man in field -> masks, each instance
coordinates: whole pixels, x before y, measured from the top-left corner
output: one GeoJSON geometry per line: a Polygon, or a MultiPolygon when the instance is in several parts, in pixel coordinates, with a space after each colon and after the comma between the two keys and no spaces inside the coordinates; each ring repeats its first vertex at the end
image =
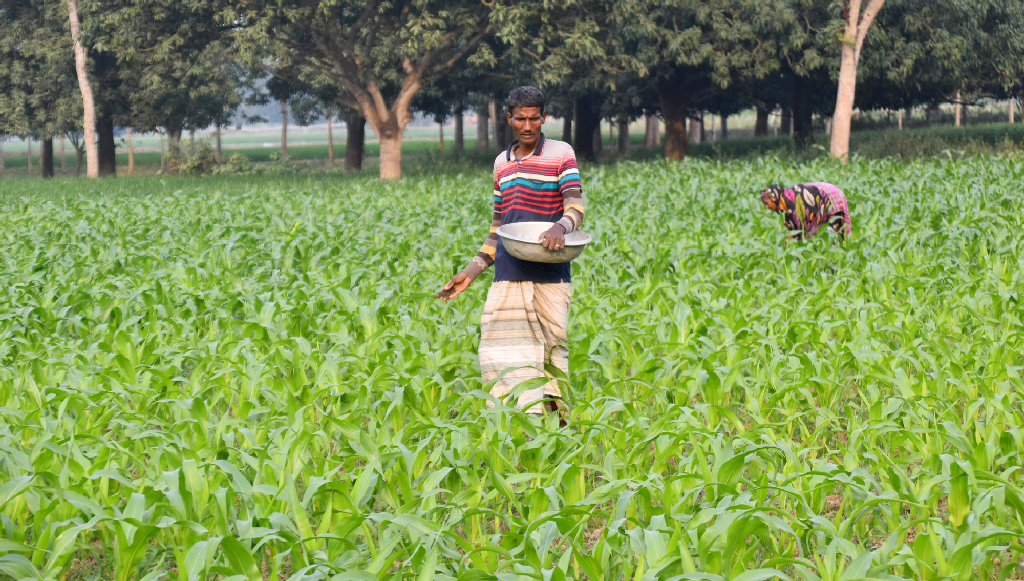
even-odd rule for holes
{"type": "MultiPolygon", "coordinates": [[[[525,380],[547,376],[544,365],[551,364],[568,374],[567,322],[571,296],[569,263],[552,264],[531,262],[517,259],[506,252],[496,231],[500,225],[529,221],[551,222],[551,227],[541,237],[541,242],[549,251],[563,248],[565,234],[579,228],[584,216],[581,184],[574,152],[569,144],[546,138],[540,129],[546,118],[544,95],[531,85],[512,90],[507,100],[507,121],[512,127],[515,138],[505,151],[497,156],[494,165],[494,210],[490,233],[481,249],[468,265],[445,285],[438,297],[448,300],[458,296],[485,270],[493,263],[495,272],[481,319],[480,364],[485,385],[494,382],[490,393],[500,400],[525,380]]],[[[562,397],[557,382],[550,381],[542,386],[522,391],[515,403],[517,408],[538,414],[555,408],[554,399],[562,397]]]]}

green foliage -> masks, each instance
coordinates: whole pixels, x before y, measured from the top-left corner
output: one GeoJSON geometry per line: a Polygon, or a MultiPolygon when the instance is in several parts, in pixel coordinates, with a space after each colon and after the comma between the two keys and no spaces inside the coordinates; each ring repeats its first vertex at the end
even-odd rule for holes
{"type": "Polygon", "coordinates": [[[208,140],[200,140],[194,151],[184,150],[183,159],[177,165],[179,173],[197,175],[210,175],[224,173],[245,173],[253,171],[253,164],[244,154],[236,152],[226,157],[220,156],[208,140]]]}
{"type": "Polygon", "coordinates": [[[280,68],[295,63],[305,70],[297,71],[299,78],[320,77],[320,83],[332,83],[337,103],[358,111],[365,118],[381,141],[398,149],[395,156],[385,156],[380,175],[390,180],[400,176],[401,139],[406,126],[411,121],[410,106],[419,89],[433,77],[444,74],[470,57],[482,54],[481,42],[493,32],[491,17],[494,4],[475,1],[421,1],[397,4],[373,0],[361,2],[330,0],[295,0],[287,1],[248,0],[225,4],[226,20],[234,20],[241,16],[245,24],[236,32],[239,44],[250,66],[260,66],[270,60],[280,68]]]}
{"type": "Polygon", "coordinates": [[[22,1],[0,5],[0,135],[32,135],[44,139],[80,131],[82,104],[75,74],[66,4],[61,2],[45,2],[41,0],[22,1]]]}
{"type": "Polygon", "coordinates": [[[962,99],[970,102],[982,96],[997,96],[1001,98],[1020,90],[1020,82],[1024,75],[1024,5],[1016,0],[888,0],[879,15],[875,28],[866,38],[858,84],[857,105],[862,109],[885,108],[895,109],[918,105],[954,101],[957,91],[962,91],[962,99]]]}
{"type": "Polygon", "coordinates": [[[486,276],[454,303],[442,304],[428,295],[461,266],[487,230],[490,176],[484,171],[383,183],[361,177],[171,178],[76,183],[0,182],[0,285],[0,408],[0,578],[59,578],[89,560],[110,564],[112,578],[475,579],[487,578],[614,579],[961,579],[1021,577],[1022,477],[1021,281],[1024,160],[987,158],[905,162],[855,159],[846,165],[773,161],[654,163],[585,167],[589,231],[596,240],[575,266],[567,429],[485,404],[475,354],[486,276]],[[855,234],[844,246],[825,236],[790,244],[777,217],[760,209],[754,193],[766,183],[826,179],[847,190],[855,234]]]}
{"type": "Polygon", "coordinates": [[[1019,155],[1024,152],[1024,128],[1016,125],[1004,125],[979,126],[970,131],[957,131],[953,128],[937,128],[907,132],[870,132],[866,135],[856,135],[858,143],[857,150],[859,154],[872,157],[895,157],[910,158],[950,155],[958,157],[969,157],[981,154],[995,154],[1019,155]]]}

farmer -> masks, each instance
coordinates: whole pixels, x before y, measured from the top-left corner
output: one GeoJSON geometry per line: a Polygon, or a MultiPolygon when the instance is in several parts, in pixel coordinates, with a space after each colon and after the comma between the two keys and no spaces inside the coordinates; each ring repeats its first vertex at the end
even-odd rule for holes
{"type": "Polygon", "coordinates": [[[799,231],[792,238],[800,239],[816,235],[822,226],[827,225],[833,228],[843,240],[852,233],[852,225],[846,198],[842,190],[834,185],[823,182],[796,185],[792,188],[785,189],[780,185],[771,185],[760,193],[760,200],[768,210],[784,214],[785,224],[790,231],[799,231]]]}
{"type": "MultiPolygon", "coordinates": [[[[571,296],[569,263],[536,263],[515,258],[506,252],[497,233],[500,225],[528,221],[551,222],[551,227],[540,236],[541,245],[552,251],[564,248],[564,235],[579,228],[584,216],[580,176],[572,147],[565,142],[547,139],[540,129],[546,118],[544,94],[534,86],[522,86],[511,91],[507,101],[507,121],[512,127],[515,138],[494,161],[494,211],[489,235],[477,255],[443,287],[438,298],[449,300],[459,295],[492,263],[496,270],[482,313],[479,358],[484,384],[495,382],[489,393],[500,400],[525,380],[548,376],[543,369],[549,363],[568,374],[567,322],[571,296]]],[[[556,410],[555,398],[562,397],[558,385],[553,379],[542,386],[526,390],[517,396],[516,407],[535,414],[556,410]]]]}

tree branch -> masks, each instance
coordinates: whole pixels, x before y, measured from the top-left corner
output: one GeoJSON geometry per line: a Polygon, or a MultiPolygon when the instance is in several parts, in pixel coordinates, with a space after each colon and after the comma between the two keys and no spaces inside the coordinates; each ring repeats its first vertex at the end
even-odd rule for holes
{"type": "Polygon", "coordinates": [[[385,122],[389,119],[382,116],[381,113],[390,116],[391,111],[387,106],[382,93],[375,83],[371,81],[367,85],[366,89],[372,98],[376,110],[375,114],[381,122],[385,122]]]}
{"type": "Polygon", "coordinates": [[[339,96],[334,101],[343,106],[354,110],[359,111],[360,109],[359,103],[355,100],[339,96]]]}
{"type": "Polygon", "coordinates": [[[374,0],[367,3],[367,5],[363,12],[351,29],[347,41],[350,46],[354,46],[356,43],[359,31],[365,26],[367,21],[373,14],[379,5],[379,0],[374,0]]]}
{"type": "Polygon", "coordinates": [[[855,49],[855,58],[859,61],[859,56],[865,37],[878,13],[884,4],[885,0],[870,0],[868,5],[860,16],[857,31],[855,49]]]}
{"type": "Polygon", "coordinates": [[[490,31],[490,25],[475,36],[471,38],[469,42],[464,46],[456,51],[449,59],[433,67],[430,72],[433,74],[450,68],[454,65],[471,51],[476,48],[479,44],[487,35],[490,31]]]}

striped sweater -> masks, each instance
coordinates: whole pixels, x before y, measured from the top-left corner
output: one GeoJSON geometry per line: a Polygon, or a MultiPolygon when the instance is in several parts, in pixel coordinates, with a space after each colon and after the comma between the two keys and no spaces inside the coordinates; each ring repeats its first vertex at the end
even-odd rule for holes
{"type": "Polygon", "coordinates": [[[528,221],[545,221],[562,225],[567,233],[579,229],[584,217],[581,182],[574,153],[570,145],[564,142],[546,139],[543,134],[533,154],[520,158],[514,155],[515,141],[496,158],[494,166],[494,209],[490,233],[480,250],[463,272],[474,279],[491,265],[495,265],[495,281],[568,282],[571,275],[569,263],[552,264],[524,261],[511,256],[505,251],[497,234],[500,225],[528,221]]]}

